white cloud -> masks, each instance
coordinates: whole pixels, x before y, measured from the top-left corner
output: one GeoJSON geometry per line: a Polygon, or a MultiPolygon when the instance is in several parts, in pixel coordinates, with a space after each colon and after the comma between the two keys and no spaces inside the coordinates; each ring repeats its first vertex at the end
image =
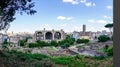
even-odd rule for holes
{"type": "Polygon", "coordinates": [[[58,26],[63,27],[67,26],[65,25],[67,24],[61,24],[58,26]]]}
{"type": "Polygon", "coordinates": [[[72,20],[74,18],[71,17],[69,17],[65,19],[69,20],[72,20]]]}
{"type": "Polygon", "coordinates": [[[108,23],[112,23],[114,22],[110,22],[108,23]]]}
{"type": "Polygon", "coordinates": [[[96,6],[96,4],[91,2],[87,2],[87,0],[63,0],[63,2],[70,3],[74,5],[80,4],[84,4],[85,6],[90,7],[96,6]]]}
{"type": "Polygon", "coordinates": [[[107,21],[103,20],[97,20],[96,22],[103,24],[107,23],[107,21]]]}
{"type": "Polygon", "coordinates": [[[63,0],[63,2],[68,2],[74,4],[79,4],[78,0],[63,0]]]}
{"type": "Polygon", "coordinates": [[[94,19],[90,19],[89,21],[88,19],[88,22],[93,23],[95,23],[95,20],[94,19]]]}
{"type": "Polygon", "coordinates": [[[80,0],[80,3],[86,3],[86,0],[80,0]]]}
{"type": "Polygon", "coordinates": [[[111,17],[110,16],[106,16],[105,14],[104,18],[107,19],[111,19],[111,17]]]}
{"type": "Polygon", "coordinates": [[[57,19],[60,20],[65,20],[67,18],[63,16],[58,16],[57,19]]]}
{"type": "Polygon", "coordinates": [[[48,27],[51,25],[46,24],[43,26],[48,27]]]}
{"type": "Polygon", "coordinates": [[[93,6],[96,6],[95,2],[94,4],[93,2],[93,6]]]}
{"type": "Polygon", "coordinates": [[[84,4],[88,7],[92,6],[91,2],[89,2],[84,4]]]}
{"type": "Polygon", "coordinates": [[[84,4],[86,5],[84,6],[91,7],[97,5],[94,3],[88,2],[84,4]]]}
{"type": "Polygon", "coordinates": [[[105,7],[108,9],[112,9],[113,7],[109,5],[105,7]]]}
{"type": "Polygon", "coordinates": [[[80,30],[79,26],[74,26],[74,30],[72,31],[79,31],[80,30]]]}
{"type": "Polygon", "coordinates": [[[108,22],[104,20],[97,20],[92,19],[88,20],[88,22],[93,23],[97,23],[104,24],[108,22]]]}
{"type": "Polygon", "coordinates": [[[57,19],[60,20],[72,20],[74,18],[72,17],[68,17],[62,16],[58,16],[57,19]]]}

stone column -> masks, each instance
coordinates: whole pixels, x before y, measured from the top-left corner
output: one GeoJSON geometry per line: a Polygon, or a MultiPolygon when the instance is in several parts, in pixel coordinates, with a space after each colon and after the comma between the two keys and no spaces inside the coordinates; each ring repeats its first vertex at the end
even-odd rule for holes
{"type": "Polygon", "coordinates": [[[52,29],[52,40],[54,40],[54,29],[52,29]]]}
{"type": "Polygon", "coordinates": [[[43,34],[44,38],[43,36],[43,40],[46,40],[45,36],[46,32],[44,30],[43,34]]]}
{"type": "Polygon", "coordinates": [[[44,35],[43,39],[45,42],[46,38],[45,37],[46,31],[44,27],[43,32],[43,37],[44,35]]]}
{"type": "Polygon", "coordinates": [[[34,34],[34,39],[36,42],[37,39],[37,35],[36,37],[37,33],[36,31],[34,34]]]}
{"type": "Polygon", "coordinates": [[[63,40],[65,36],[65,34],[62,28],[60,32],[61,34],[61,40],[63,40]]]}
{"type": "Polygon", "coordinates": [[[61,40],[63,39],[63,33],[61,32],[60,31],[61,37],[60,41],[61,40]]]}

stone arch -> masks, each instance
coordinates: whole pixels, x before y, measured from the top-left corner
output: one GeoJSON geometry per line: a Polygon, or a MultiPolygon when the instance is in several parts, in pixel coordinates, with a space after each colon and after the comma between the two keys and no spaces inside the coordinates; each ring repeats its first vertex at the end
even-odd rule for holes
{"type": "Polygon", "coordinates": [[[55,32],[54,37],[54,39],[61,39],[61,33],[59,32],[55,32]]]}
{"type": "Polygon", "coordinates": [[[52,32],[46,32],[45,37],[45,39],[50,40],[54,39],[53,38],[53,36],[52,32]]]}
{"type": "Polygon", "coordinates": [[[36,34],[37,40],[43,40],[44,38],[44,36],[42,32],[37,32],[36,34]]]}
{"type": "Polygon", "coordinates": [[[37,32],[36,35],[42,34],[42,32],[37,32]]]}

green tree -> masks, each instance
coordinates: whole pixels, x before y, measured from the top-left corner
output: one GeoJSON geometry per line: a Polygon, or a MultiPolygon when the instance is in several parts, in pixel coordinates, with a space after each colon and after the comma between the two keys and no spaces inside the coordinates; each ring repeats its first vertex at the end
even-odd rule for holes
{"type": "Polygon", "coordinates": [[[51,46],[51,44],[47,42],[38,40],[38,41],[35,42],[39,45],[39,47],[51,46]]]}
{"type": "Polygon", "coordinates": [[[71,38],[73,42],[75,42],[75,38],[71,38]]]}
{"type": "Polygon", "coordinates": [[[112,36],[112,32],[113,24],[106,24],[105,26],[107,29],[108,27],[111,33],[112,36]]]}
{"type": "Polygon", "coordinates": [[[37,47],[37,43],[29,43],[28,47],[29,45],[29,48],[32,48],[37,47]]]}
{"type": "Polygon", "coordinates": [[[58,44],[56,40],[55,42],[54,40],[50,42],[51,46],[56,46],[54,47],[58,46],[58,44]]]}
{"type": "Polygon", "coordinates": [[[0,0],[0,17],[1,15],[0,24],[0,30],[7,29],[5,28],[9,27],[10,21],[11,23],[14,19],[15,21],[15,15],[18,11],[20,14],[23,14],[23,12],[28,13],[26,14],[31,15],[37,12],[33,9],[32,9],[34,6],[34,2],[31,1],[33,0],[0,0]]]}
{"type": "Polygon", "coordinates": [[[66,42],[63,40],[62,40],[58,42],[58,45],[62,45],[66,42]]]}
{"type": "Polygon", "coordinates": [[[8,45],[9,44],[2,44],[2,48],[5,50],[9,50],[8,45]]]}
{"type": "Polygon", "coordinates": [[[72,37],[72,35],[67,35],[65,40],[64,38],[64,40],[65,43],[70,43],[68,44],[73,45],[75,41],[75,38],[72,37]]]}
{"type": "Polygon", "coordinates": [[[98,41],[101,42],[105,42],[111,39],[109,37],[105,35],[102,35],[98,37],[98,41]]]}
{"type": "Polygon", "coordinates": [[[5,50],[9,50],[8,46],[9,44],[7,40],[8,39],[5,39],[2,45],[2,48],[5,50]]]}
{"type": "Polygon", "coordinates": [[[8,42],[6,38],[3,43],[4,44],[8,44],[8,42]]]}
{"type": "Polygon", "coordinates": [[[28,36],[30,37],[26,37],[25,40],[26,43],[28,40],[28,39],[32,39],[32,37],[28,36]]]}
{"type": "Polygon", "coordinates": [[[70,45],[69,43],[65,43],[65,44],[61,46],[64,50],[65,49],[71,46],[70,45]]]}
{"type": "Polygon", "coordinates": [[[107,55],[109,56],[113,56],[113,45],[111,48],[110,46],[107,50],[107,55]]]}
{"type": "Polygon", "coordinates": [[[20,40],[19,42],[20,46],[25,46],[26,40],[20,40]]]}
{"type": "Polygon", "coordinates": [[[45,44],[45,41],[41,41],[40,40],[36,41],[38,44],[45,44]]]}
{"type": "Polygon", "coordinates": [[[66,39],[70,39],[71,37],[71,35],[66,35],[66,39]]]}

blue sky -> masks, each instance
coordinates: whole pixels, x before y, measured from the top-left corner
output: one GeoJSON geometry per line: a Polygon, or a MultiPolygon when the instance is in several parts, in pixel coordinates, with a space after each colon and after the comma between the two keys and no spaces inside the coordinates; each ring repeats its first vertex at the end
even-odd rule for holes
{"type": "Polygon", "coordinates": [[[46,30],[51,30],[53,29],[58,30],[62,29],[66,32],[71,32],[75,30],[78,31],[82,31],[82,25],[86,23],[87,31],[94,31],[109,30],[104,27],[105,24],[109,23],[113,23],[113,0],[32,0],[35,2],[35,6],[34,8],[37,12],[37,13],[31,16],[32,15],[26,15],[28,14],[21,15],[17,13],[16,12],[15,18],[16,16],[16,20],[12,22],[10,27],[8,31],[9,32],[13,31],[14,32],[30,32],[34,33],[37,30],[42,30],[44,28],[48,29],[46,30]]]}

